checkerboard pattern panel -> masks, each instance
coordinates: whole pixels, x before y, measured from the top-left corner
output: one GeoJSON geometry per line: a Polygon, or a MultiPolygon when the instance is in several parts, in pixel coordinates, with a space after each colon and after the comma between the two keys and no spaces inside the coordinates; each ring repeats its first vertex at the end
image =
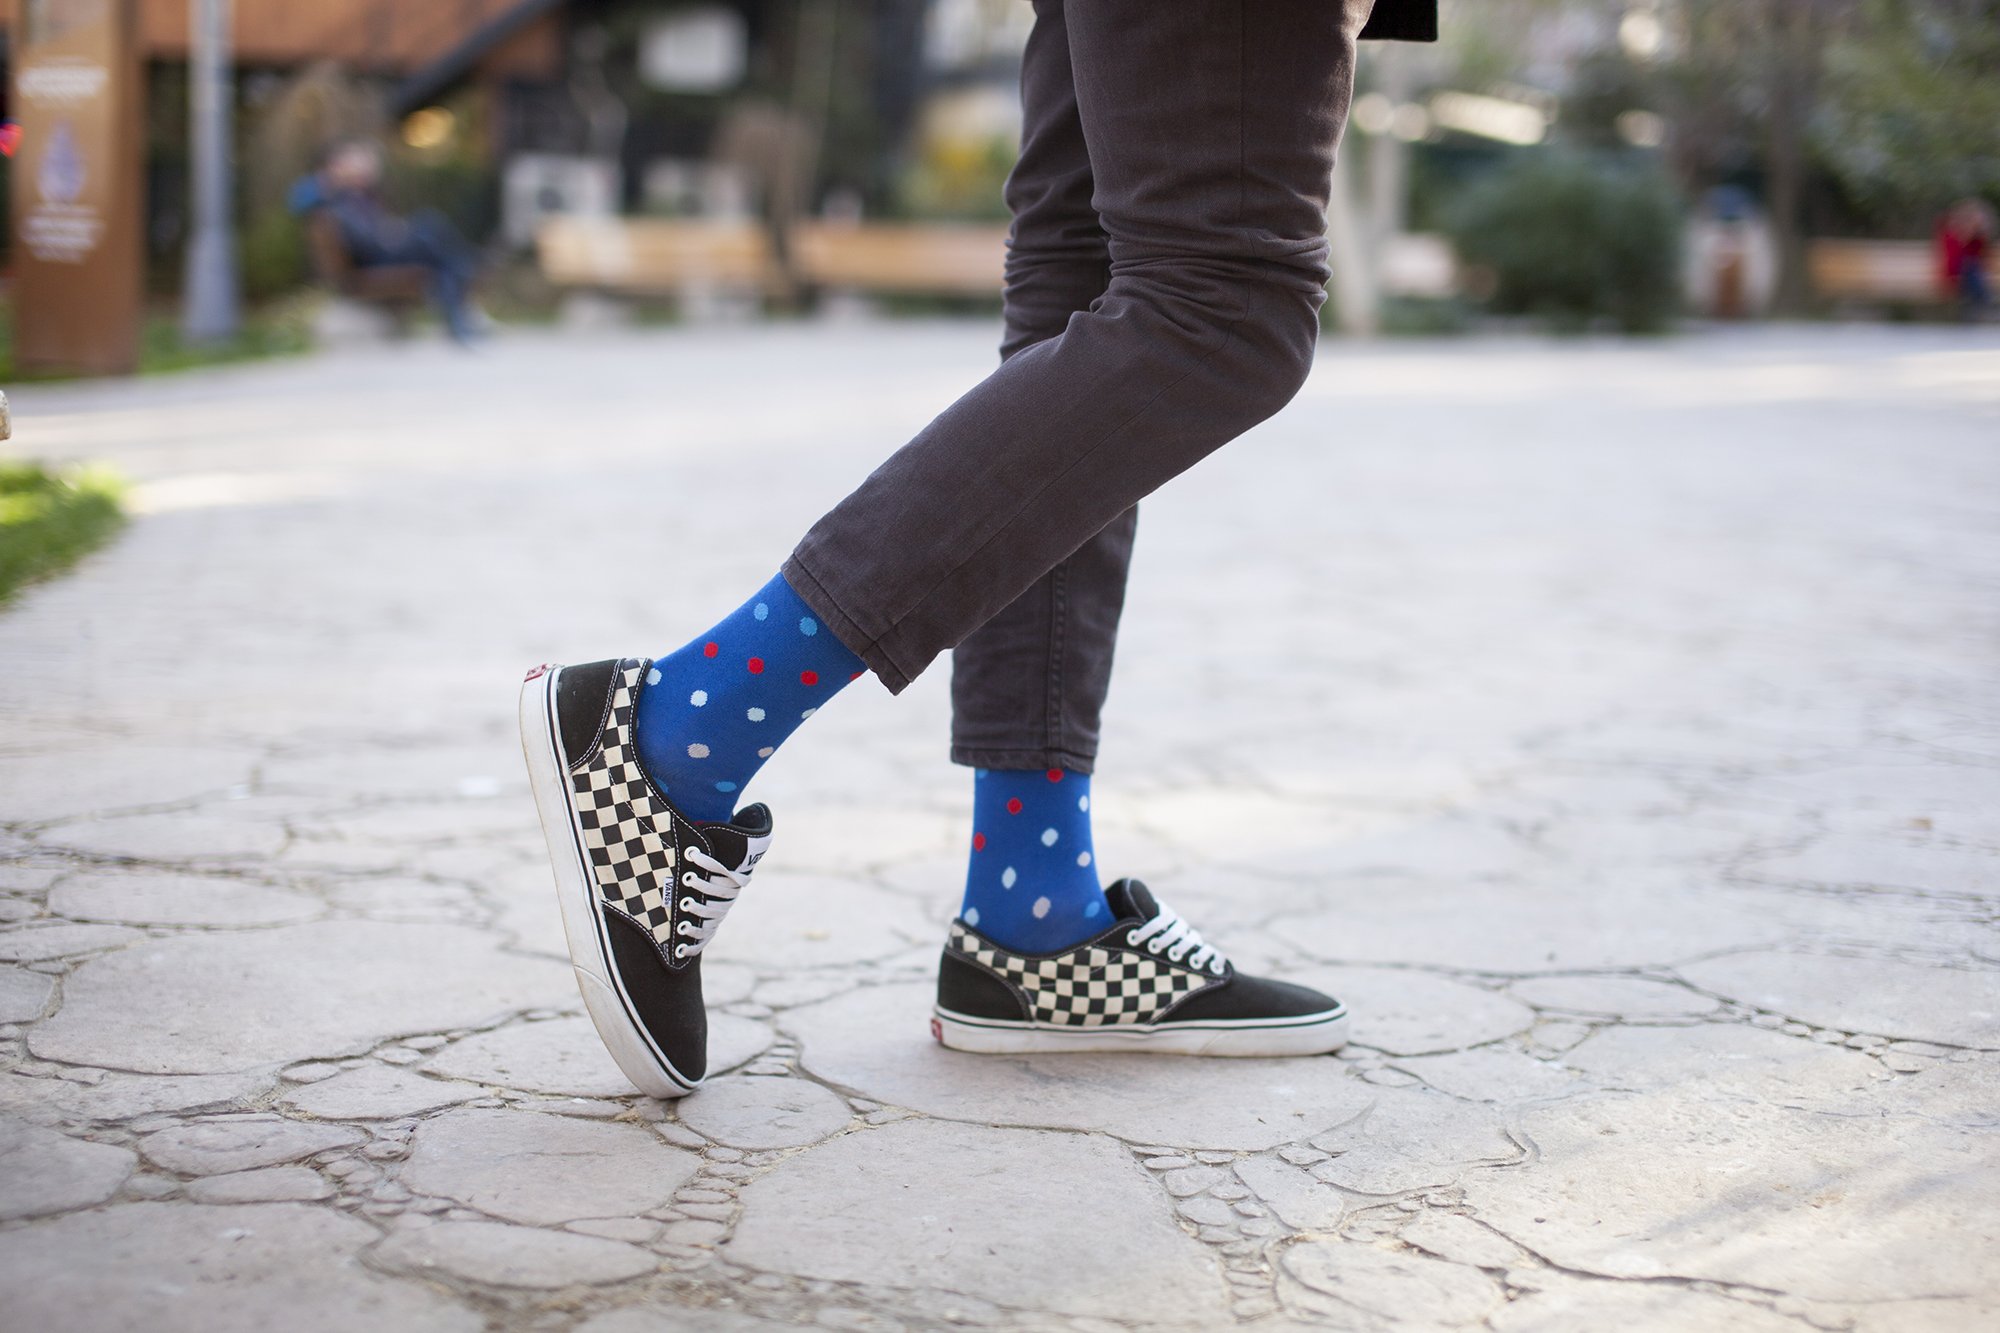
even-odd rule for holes
{"type": "Polygon", "coordinates": [[[633,730],[634,695],[644,664],[630,660],[620,666],[600,746],[585,766],[571,773],[572,799],[603,901],[648,929],[663,950],[673,944],[675,867],[679,856],[670,812],[653,795],[639,765],[633,730]]]}
{"type": "Polygon", "coordinates": [[[1018,985],[1030,999],[1034,1021],[1062,1027],[1095,1027],[1148,1023],[1179,999],[1214,980],[1213,976],[1140,949],[1122,950],[1091,943],[1049,958],[1033,958],[1010,953],[955,922],[948,941],[952,951],[1018,985]]]}

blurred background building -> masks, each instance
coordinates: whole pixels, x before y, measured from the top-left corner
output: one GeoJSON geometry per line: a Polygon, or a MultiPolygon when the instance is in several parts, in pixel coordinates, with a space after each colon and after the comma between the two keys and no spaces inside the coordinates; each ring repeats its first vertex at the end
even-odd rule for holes
{"type": "MultiPolygon", "coordinates": [[[[332,142],[368,138],[386,150],[385,194],[397,210],[438,209],[487,255],[486,305],[503,320],[551,317],[563,309],[676,317],[863,297],[891,307],[994,299],[1001,184],[1016,148],[1018,56],[1033,15],[1023,0],[234,0],[236,201],[241,287],[256,308],[338,281],[287,196],[332,142]]],[[[2000,197],[2000,4],[1982,0],[1447,0],[1441,44],[1368,48],[1332,212],[1336,277],[1330,316],[1349,331],[1450,329],[1477,317],[1527,317],[1564,327],[1660,328],[1679,315],[1945,314],[1953,304],[1937,259],[1940,220],[1957,202],[2000,197]]],[[[189,0],[135,0],[145,67],[144,226],[149,291],[171,305],[189,232],[189,0]]]]}

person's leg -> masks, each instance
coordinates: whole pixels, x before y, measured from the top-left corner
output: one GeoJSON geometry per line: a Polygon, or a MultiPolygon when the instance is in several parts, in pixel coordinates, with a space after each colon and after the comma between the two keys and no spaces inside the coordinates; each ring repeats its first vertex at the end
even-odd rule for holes
{"type": "Polygon", "coordinates": [[[1993,301],[1983,257],[1969,254],[1963,262],[1960,274],[1960,289],[1963,318],[1975,322],[1984,319],[1993,301]]]}
{"type": "MultiPolygon", "coordinates": [[[[1009,947],[1035,949],[1069,944],[1109,921],[1091,839],[1089,783],[1125,584],[1136,511],[1126,511],[953,649],[952,759],[976,769],[967,874],[959,916],[1009,947]]],[[[1063,331],[1073,314],[1087,309],[1109,286],[1111,255],[1094,207],[1089,152],[1078,113],[1062,0],[1036,0],[1036,22],[1024,51],[1021,84],[1024,115],[1021,151],[1005,188],[1012,219],[1006,263],[1002,361],[1063,331]]]]}
{"type": "MultiPolygon", "coordinates": [[[[1092,536],[957,645],[953,653],[952,760],[968,766],[995,769],[1091,771],[1137,515],[1130,509],[1092,536]]],[[[1021,153],[1005,187],[1012,220],[1007,256],[1002,361],[1063,333],[1070,320],[1106,292],[1111,274],[1109,243],[1092,202],[1094,177],[1077,105],[1062,0],[1036,0],[1036,22],[1024,52],[1021,82],[1024,117],[1021,153]]]]}
{"type": "Polygon", "coordinates": [[[1093,170],[1095,203],[1110,245],[1112,281],[1090,310],[1072,316],[1063,333],[1018,352],[890,459],[808,533],[783,569],[789,581],[892,690],[899,690],[939,652],[962,641],[1149,492],[1288,402],[1309,369],[1326,274],[1323,208],[1351,86],[1355,34],[1367,11],[1364,0],[1300,0],[1252,5],[1246,0],[1104,0],[1066,12],[1081,120],[1093,170]]]}
{"type": "MultiPolygon", "coordinates": [[[[1367,0],[1094,0],[1066,14],[1082,126],[1112,266],[1107,290],[1059,334],[1021,350],[902,449],[809,532],[774,582],[797,594],[816,623],[894,691],[1009,604],[1155,488],[1283,405],[1309,370],[1326,273],[1323,211],[1367,0]]],[[[692,822],[659,792],[640,751],[672,754],[695,742],[640,658],[533,671],[522,697],[524,748],[558,877],[572,959],[593,1021],[622,1068],[645,1090],[671,1097],[699,1083],[705,1041],[697,957],[769,843],[770,814],[754,805],[721,822],[692,822]]],[[[1324,995],[1240,976],[1182,920],[1133,881],[1108,889],[1117,928],[1057,959],[1022,959],[955,926],[940,975],[939,1034],[969,1049],[1038,1049],[1047,1024],[1142,1037],[1160,1049],[1261,1055],[1333,1048],[1345,1012],[1324,995]],[[985,1011],[992,1005],[1017,1006],[997,1037],[985,1011]]]]}
{"type": "Polygon", "coordinates": [[[463,343],[471,340],[476,333],[469,306],[472,285],[478,270],[477,254],[442,213],[427,209],[412,215],[408,221],[408,245],[410,260],[431,270],[432,299],[453,338],[463,343]]]}
{"type": "Polygon", "coordinates": [[[775,577],[740,608],[688,644],[650,664],[637,706],[636,727],[640,761],[659,790],[690,820],[727,821],[735,807],[737,794],[783,742],[831,696],[864,671],[863,663],[828,632],[782,578],[775,577]]]}

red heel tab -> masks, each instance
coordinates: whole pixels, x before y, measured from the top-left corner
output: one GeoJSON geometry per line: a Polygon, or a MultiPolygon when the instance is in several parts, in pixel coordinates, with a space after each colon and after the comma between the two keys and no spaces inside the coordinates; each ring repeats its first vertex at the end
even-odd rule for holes
{"type": "Polygon", "coordinates": [[[523,679],[523,684],[532,681],[557,668],[557,664],[545,663],[536,666],[528,671],[523,679]]]}

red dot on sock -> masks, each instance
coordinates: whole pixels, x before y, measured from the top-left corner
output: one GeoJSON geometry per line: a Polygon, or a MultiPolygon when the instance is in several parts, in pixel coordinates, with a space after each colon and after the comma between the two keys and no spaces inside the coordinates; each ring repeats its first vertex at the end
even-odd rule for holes
{"type": "Polygon", "coordinates": [[[707,658],[712,658],[716,657],[719,651],[719,645],[714,642],[707,642],[703,648],[703,655],[707,658]]]}
{"type": "Polygon", "coordinates": [[[800,678],[802,685],[811,686],[818,684],[819,679],[818,673],[810,670],[802,672],[800,678]]]}
{"type": "Polygon", "coordinates": [[[1018,798],[1011,798],[1007,803],[1006,808],[1009,814],[1019,814],[1023,808],[1023,802],[1018,798]]]}
{"type": "Polygon", "coordinates": [[[1059,783],[1063,778],[1063,772],[1059,769],[1053,768],[1047,771],[1047,780],[1052,783],[1059,783]]]}
{"type": "Polygon", "coordinates": [[[973,849],[976,851],[983,850],[986,844],[986,839],[983,833],[975,832],[972,841],[973,849]]]}
{"type": "Polygon", "coordinates": [[[753,657],[748,660],[747,665],[748,669],[751,674],[761,674],[764,669],[764,663],[761,658],[753,657]]]}
{"type": "Polygon", "coordinates": [[[850,682],[860,679],[865,672],[858,671],[851,674],[849,678],[850,682]]]}

